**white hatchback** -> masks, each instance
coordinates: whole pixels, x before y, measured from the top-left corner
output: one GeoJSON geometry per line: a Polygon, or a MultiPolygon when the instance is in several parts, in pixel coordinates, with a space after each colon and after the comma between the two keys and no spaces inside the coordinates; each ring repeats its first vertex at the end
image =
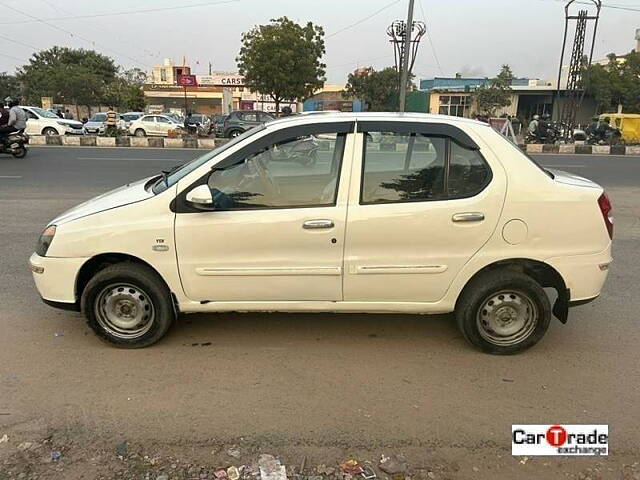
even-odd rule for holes
{"type": "Polygon", "coordinates": [[[27,122],[26,133],[30,135],[63,135],[67,134],[84,135],[83,123],[75,120],[59,118],[56,114],[48,110],[45,110],[39,107],[29,106],[21,106],[27,115],[27,122]]]}
{"type": "Polygon", "coordinates": [[[75,207],[52,221],[45,229],[30,260],[35,282],[46,304],[83,311],[97,336],[120,347],[144,347],[160,340],[180,313],[246,311],[393,312],[423,314],[454,312],[463,337],[486,353],[510,354],[533,346],[545,333],[553,316],[566,323],[569,307],[596,299],[604,284],[611,261],[612,218],[609,200],[600,185],[567,173],[545,170],[489,126],[466,119],[418,114],[337,114],[289,117],[253,129],[180,168],[126,185],[75,207]],[[557,292],[553,308],[545,290],[548,286],[557,292]]]}
{"type": "Polygon", "coordinates": [[[165,115],[149,114],[141,116],[141,117],[131,122],[128,128],[130,134],[138,137],[151,136],[168,136],[170,130],[177,130],[182,128],[182,125],[178,123],[172,118],[165,115]]]}

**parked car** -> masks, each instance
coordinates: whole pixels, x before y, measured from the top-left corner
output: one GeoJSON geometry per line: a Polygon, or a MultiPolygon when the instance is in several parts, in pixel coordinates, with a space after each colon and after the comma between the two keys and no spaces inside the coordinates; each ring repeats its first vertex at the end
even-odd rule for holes
{"type": "Polygon", "coordinates": [[[131,125],[132,122],[140,118],[144,115],[144,112],[126,112],[121,114],[120,115],[120,119],[122,123],[122,124],[121,128],[127,130],[128,130],[131,125]]]}
{"type": "Polygon", "coordinates": [[[224,119],[223,135],[224,137],[231,138],[238,136],[250,129],[269,121],[273,120],[275,117],[271,114],[266,112],[254,110],[242,110],[238,111],[233,111],[224,119]]]}
{"type": "Polygon", "coordinates": [[[79,121],[59,118],[56,114],[42,108],[33,106],[21,106],[27,115],[27,124],[26,133],[30,135],[56,135],[75,134],[80,135],[84,134],[83,124],[79,121]]]}
{"type": "Polygon", "coordinates": [[[129,184],[77,206],[51,221],[43,231],[30,262],[37,289],[48,305],[83,311],[97,336],[119,347],[145,347],[162,338],[179,313],[249,311],[389,312],[427,314],[453,312],[464,338],[484,352],[507,355],[535,345],[546,332],[553,314],[565,324],[569,307],[589,302],[599,295],[610,268],[613,227],[610,201],[600,185],[572,174],[544,169],[488,125],[471,120],[437,115],[377,113],[343,113],[289,117],[258,126],[187,164],[129,184]],[[316,162],[288,161],[284,152],[300,153],[293,145],[313,137],[318,143],[316,162]],[[383,133],[384,143],[363,140],[372,133],[383,133]],[[556,290],[553,309],[546,288],[556,290]]]}
{"type": "Polygon", "coordinates": [[[99,135],[104,134],[106,126],[105,124],[106,120],[106,112],[98,112],[93,115],[84,125],[84,129],[86,134],[99,135]]]}
{"type": "Polygon", "coordinates": [[[163,115],[155,115],[144,115],[130,124],[129,129],[130,134],[140,137],[149,136],[168,136],[168,132],[171,130],[179,130],[183,128],[183,125],[177,122],[173,118],[163,115]]]}

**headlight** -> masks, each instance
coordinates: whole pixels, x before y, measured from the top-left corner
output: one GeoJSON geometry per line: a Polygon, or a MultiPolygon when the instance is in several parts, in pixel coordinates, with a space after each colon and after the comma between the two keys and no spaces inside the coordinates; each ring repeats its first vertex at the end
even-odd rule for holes
{"type": "Polygon", "coordinates": [[[38,240],[35,251],[38,255],[43,257],[47,255],[46,254],[56,232],[56,225],[49,225],[43,232],[38,240]]]}

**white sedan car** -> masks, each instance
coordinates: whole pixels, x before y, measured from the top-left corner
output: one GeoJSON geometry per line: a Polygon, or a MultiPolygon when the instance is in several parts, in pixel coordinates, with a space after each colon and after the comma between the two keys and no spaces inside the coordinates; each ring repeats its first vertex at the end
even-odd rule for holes
{"type": "Polygon", "coordinates": [[[610,267],[613,224],[609,199],[598,184],[565,172],[545,170],[488,125],[460,118],[419,114],[338,114],[289,117],[255,128],[180,168],[132,183],[84,203],[59,216],[47,225],[29,262],[41,297],[52,306],[84,311],[89,324],[99,337],[119,347],[145,347],[161,339],[180,313],[246,311],[393,312],[423,314],[454,312],[459,327],[467,341],[486,353],[509,354],[531,347],[543,337],[553,316],[566,323],[569,307],[591,301],[599,295],[610,267]],[[554,307],[544,288],[556,290],[554,307]]]}
{"type": "Polygon", "coordinates": [[[182,125],[178,123],[171,117],[164,115],[152,114],[142,116],[136,120],[132,121],[129,126],[129,133],[138,137],[151,136],[168,136],[170,130],[177,130],[182,128],[182,125]]]}
{"type": "Polygon", "coordinates": [[[75,120],[61,118],[49,110],[45,110],[39,107],[31,106],[21,106],[27,116],[27,122],[26,133],[30,135],[48,135],[46,136],[71,134],[84,135],[83,123],[75,120]]]}

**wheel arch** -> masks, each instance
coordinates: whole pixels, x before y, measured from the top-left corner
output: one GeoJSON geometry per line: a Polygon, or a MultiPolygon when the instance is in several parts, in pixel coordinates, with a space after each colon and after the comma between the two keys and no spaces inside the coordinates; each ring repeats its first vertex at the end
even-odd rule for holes
{"type": "Polygon", "coordinates": [[[103,253],[90,258],[82,265],[76,277],[75,286],[75,295],[79,306],[82,307],[82,298],[85,288],[92,277],[101,270],[109,266],[120,263],[131,263],[143,265],[152,270],[165,285],[171,293],[172,301],[176,315],[178,314],[178,302],[176,296],[160,273],[152,265],[138,257],[128,254],[113,252],[108,253],[103,253]]]}
{"type": "Polygon", "coordinates": [[[469,278],[460,292],[456,301],[456,306],[463,293],[470,285],[474,281],[480,276],[488,272],[503,269],[507,269],[523,273],[531,277],[543,288],[552,288],[556,290],[557,294],[557,298],[553,306],[553,314],[563,323],[567,322],[570,293],[562,276],[554,267],[542,261],[525,258],[511,258],[509,259],[503,259],[486,265],[469,278]]]}

